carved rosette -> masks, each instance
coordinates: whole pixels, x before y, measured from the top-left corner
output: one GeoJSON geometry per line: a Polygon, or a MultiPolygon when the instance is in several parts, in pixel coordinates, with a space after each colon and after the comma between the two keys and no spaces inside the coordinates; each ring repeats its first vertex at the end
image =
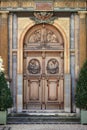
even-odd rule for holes
{"type": "Polygon", "coordinates": [[[27,68],[30,74],[39,74],[41,69],[40,64],[40,62],[36,59],[31,59],[28,65],[28,68],[27,68]]]}
{"type": "Polygon", "coordinates": [[[47,73],[52,74],[57,74],[59,71],[59,64],[57,60],[55,59],[50,59],[47,64],[47,73]]]}

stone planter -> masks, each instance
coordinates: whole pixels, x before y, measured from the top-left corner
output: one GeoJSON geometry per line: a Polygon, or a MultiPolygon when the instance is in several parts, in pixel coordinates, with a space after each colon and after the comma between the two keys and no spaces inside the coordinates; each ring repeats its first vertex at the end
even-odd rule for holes
{"type": "Polygon", "coordinates": [[[87,124],[87,110],[81,110],[81,124],[87,124]]]}
{"type": "Polygon", "coordinates": [[[0,111],[0,124],[6,124],[7,118],[7,111],[0,111]]]}

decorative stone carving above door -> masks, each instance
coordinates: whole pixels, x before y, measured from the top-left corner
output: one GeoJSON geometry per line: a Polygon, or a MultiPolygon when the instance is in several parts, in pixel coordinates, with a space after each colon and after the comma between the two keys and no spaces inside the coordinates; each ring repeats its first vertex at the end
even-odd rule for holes
{"type": "Polygon", "coordinates": [[[31,43],[41,43],[39,42],[43,43],[47,42],[47,43],[51,42],[52,43],[58,43],[58,39],[56,35],[54,34],[55,33],[50,30],[47,30],[44,26],[43,28],[39,30],[39,29],[34,31],[34,32],[30,37],[28,42],[31,43]]]}
{"type": "Polygon", "coordinates": [[[25,50],[26,48],[34,50],[38,49],[36,50],[41,49],[56,49],[54,50],[59,49],[63,49],[63,40],[60,32],[57,31],[56,28],[52,28],[52,26],[50,25],[44,24],[40,24],[39,26],[38,24],[36,28],[36,26],[31,28],[27,34],[24,41],[25,41],[24,46],[25,50]]]}

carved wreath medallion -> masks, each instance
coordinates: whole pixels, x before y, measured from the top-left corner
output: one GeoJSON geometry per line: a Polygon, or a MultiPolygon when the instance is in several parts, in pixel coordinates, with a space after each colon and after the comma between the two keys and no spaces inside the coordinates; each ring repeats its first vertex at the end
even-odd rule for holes
{"type": "Polygon", "coordinates": [[[28,69],[29,73],[34,74],[39,74],[40,72],[40,68],[41,70],[40,66],[40,62],[36,59],[31,59],[28,65],[28,69]]]}
{"type": "Polygon", "coordinates": [[[59,64],[57,60],[55,59],[50,59],[47,64],[47,73],[51,74],[55,74],[58,73],[59,69],[59,64]]]}

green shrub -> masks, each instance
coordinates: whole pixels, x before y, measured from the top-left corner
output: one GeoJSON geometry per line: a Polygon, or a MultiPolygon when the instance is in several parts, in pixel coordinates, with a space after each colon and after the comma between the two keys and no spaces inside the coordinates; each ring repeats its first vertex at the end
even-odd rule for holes
{"type": "Polygon", "coordinates": [[[78,108],[87,110],[87,59],[83,66],[80,72],[79,77],[77,82],[76,91],[76,98],[75,96],[76,100],[76,105],[78,108]]]}
{"type": "Polygon", "coordinates": [[[10,90],[10,88],[8,88],[8,86],[5,76],[6,75],[2,72],[0,72],[0,111],[2,111],[7,110],[7,109],[12,107],[13,102],[10,90]]]}

